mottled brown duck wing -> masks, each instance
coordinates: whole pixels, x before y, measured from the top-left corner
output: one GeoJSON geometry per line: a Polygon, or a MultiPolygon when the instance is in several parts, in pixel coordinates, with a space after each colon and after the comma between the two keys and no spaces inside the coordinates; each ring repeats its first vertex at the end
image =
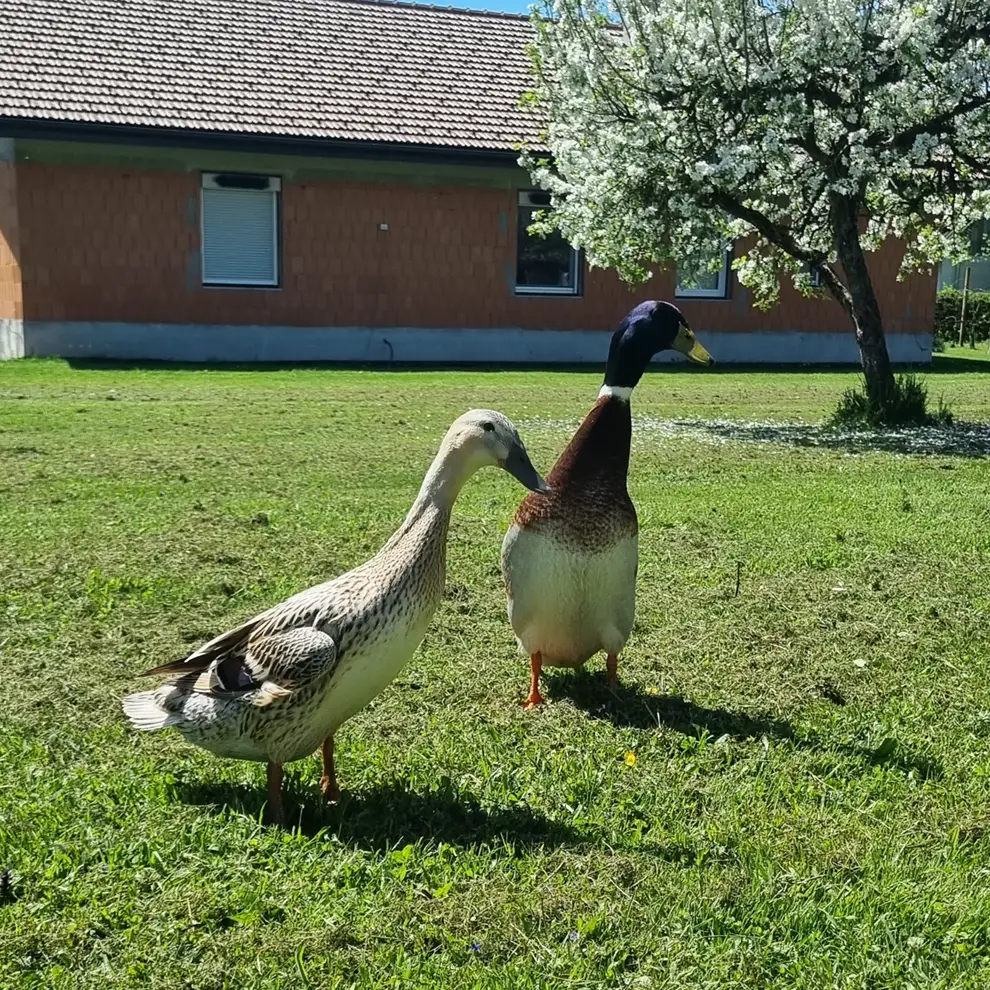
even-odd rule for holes
{"type": "Polygon", "coordinates": [[[160,665],[144,671],[138,676],[183,675],[202,672],[212,664],[220,662],[226,655],[246,649],[247,642],[262,616],[256,616],[239,626],[223,633],[199,648],[187,657],[160,665]]]}
{"type": "Polygon", "coordinates": [[[263,706],[292,693],[304,685],[332,671],[338,660],[337,644],[329,634],[311,626],[292,628],[266,636],[256,636],[249,639],[244,651],[230,652],[201,672],[184,678],[186,690],[226,698],[253,693],[252,704],[263,706]]]}
{"type": "Polygon", "coordinates": [[[253,617],[240,625],[217,636],[184,658],[166,663],[145,671],[139,676],[184,675],[206,671],[211,665],[219,664],[229,657],[244,656],[251,641],[272,636],[277,633],[296,628],[318,626],[328,618],[330,610],[325,596],[326,583],[308,589],[253,617]]]}

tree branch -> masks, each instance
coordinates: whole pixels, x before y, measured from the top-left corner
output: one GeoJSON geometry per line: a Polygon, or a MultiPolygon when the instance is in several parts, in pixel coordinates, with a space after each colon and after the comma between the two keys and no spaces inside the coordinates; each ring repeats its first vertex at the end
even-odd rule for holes
{"type": "Polygon", "coordinates": [[[759,210],[745,206],[742,201],[723,191],[715,191],[708,197],[713,205],[717,206],[730,215],[747,222],[768,240],[796,259],[819,266],[827,258],[820,252],[814,252],[802,247],[791,232],[784,226],[772,220],[759,210]]]}
{"type": "Polygon", "coordinates": [[[990,105],[990,92],[962,101],[953,108],[936,115],[925,121],[919,122],[890,137],[882,134],[873,135],[864,142],[866,146],[875,148],[889,142],[891,147],[900,150],[909,148],[917,137],[924,134],[938,135],[953,132],[958,117],[990,105]]]}

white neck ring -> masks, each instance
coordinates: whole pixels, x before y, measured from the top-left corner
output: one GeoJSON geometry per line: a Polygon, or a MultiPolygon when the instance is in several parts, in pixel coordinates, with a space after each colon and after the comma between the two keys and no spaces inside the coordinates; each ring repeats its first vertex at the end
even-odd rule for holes
{"type": "Polygon", "coordinates": [[[599,398],[606,397],[613,398],[629,403],[633,389],[632,387],[617,386],[613,386],[605,384],[601,388],[599,394],[599,398]]]}

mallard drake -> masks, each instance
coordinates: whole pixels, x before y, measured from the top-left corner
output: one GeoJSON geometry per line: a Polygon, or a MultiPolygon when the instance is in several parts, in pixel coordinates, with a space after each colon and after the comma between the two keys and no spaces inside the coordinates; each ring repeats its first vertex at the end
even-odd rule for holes
{"type": "Polygon", "coordinates": [[[178,675],[156,690],[131,694],[123,700],[123,710],[137,729],[151,731],[173,727],[188,741],[219,756],[267,762],[269,813],[278,822],[284,822],[281,798],[282,764],[306,757],[322,746],[323,766],[321,789],[328,802],[339,798],[333,758],[333,738],[339,727],[385,688],[415,651],[444,592],[447,528],[453,504],[466,479],[483,466],[500,466],[533,491],[545,487],[511,421],[495,410],[472,410],[456,420],[448,431],[405,520],[375,556],[352,571],[301,592],[215,638],[185,658],[146,671],[144,676],[178,675]]]}
{"type": "Polygon", "coordinates": [[[509,620],[521,649],[531,658],[531,684],[526,708],[542,704],[539,683],[542,666],[577,668],[599,651],[606,652],[609,686],[616,688],[618,658],[633,627],[638,556],[638,520],[627,487],[632,425],[629,399],[653,355],[668,348],[681,352],[694,363],[711,364],[713,359],[695,337],[682,313],[670,303],[649,300],[635,307],[619,325],[611,340],[604,381],[597,401],[547,477],[548,491],[529,494],[519,507],[502,545],[501,563],[507,592],[509,620]]]}

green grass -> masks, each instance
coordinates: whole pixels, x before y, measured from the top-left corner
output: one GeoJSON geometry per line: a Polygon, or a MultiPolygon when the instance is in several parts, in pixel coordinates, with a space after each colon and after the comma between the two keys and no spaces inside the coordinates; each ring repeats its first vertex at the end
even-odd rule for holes
{"type": "MultiPolygon", "coordinates": [[[[400,521],[450,420],[471,406],[497,407],[517,421],[537,466],[546,471],[598,391],[599,373],[75,370],[57,361],[0,364],[0,870],[10,870],[12,888],[0,905],[0,986],[21,988],[638,987],[668,990],[985,988],[990,980],[990,698],[987,609],[990,604],[990,461],[805,444],[798,426],[766,436],[733,424],[668,431],[661,420],[820,421],[857,377],[847,372],[668,371],[646,376],[634,399],[637,426],[630,484],[642,525],[637,626],[621,664],[621,694],[608,697],[599,659],[583,675],[549,672],[544,710],[522,711],[528,673],[506,622],[498,566],[500,539],[523,490],[503,472],[480,472],[462,492],[451,531],[447,596],[418,652],[394,684],[338,734],[337,768],[346,797],[336,810],[320,807],[316,756],[289,767],[289,833],[262,826],[264,767],[219,760],[168,735],[140,736],[125,725],[118,699],[141,683],[134,676],[293,592],[364,561],[400,521]]],[[[951,354],[927,380],[963,422],[990,418],[990,379],[980,367],[960,371],[951,354]]]]}

